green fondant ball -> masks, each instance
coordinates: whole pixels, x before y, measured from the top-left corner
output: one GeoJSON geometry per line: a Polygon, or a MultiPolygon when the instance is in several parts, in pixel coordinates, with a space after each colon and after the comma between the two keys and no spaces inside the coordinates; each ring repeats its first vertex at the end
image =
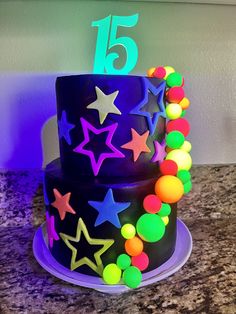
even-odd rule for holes
{"type": "Polygon", "coordinates": [[[192,184],[191,181],[186,182],[183,186],[184,186],[184,194],[186,194],[190,192],[192,188],[192,184]]]}
{"type": "Polygon", "coordinates": [[[131,288],[136,288],[140,284],[142,280],[142,276],[141,272],[138,268],[134,266],[129,266],[123,273],[123,277],[122,277],[125,284],[126,285],[131,288]]]}
{"type": "Polygon", "coordinates": [[[186,114],[186,110],[182,110],[181,116],[179,117],[183,118],[186,114]]]}
{"type": "Polygon", "coordinates": [[[191,175],[189,171],[185,170],[180,170],[177,172],[177,176],[182,182],[184,184],[189,181],[191,180],[191,175]]]}
{"type": "Polygon", "coordinates": [[[163,236],[165,232],[165,225],[161,218],[158,215],[154,214],[144,214],[138,219],[136,227],[138,235],[140,236],[140,238],[147,242],[151,242],[151,243],[159,241],[163,236]]]}
{"type": "Polygon", "coordinates": [[[124,270],[125,269],[131,265],[131,260],[130,256],[129,256],[126,254],[122,254],[118,256],[117,261],[117,265],[120,269],[124,270]]]}
{"type": "Polygon", "coordinates": [[[177,72],[175,72],[170,74],[169,74],[166,81],[168,86],[171,87],[177,86],[181,86],[183,82],[183,78],[181,74],[177,72]]]}
{"type": "Polygon", "coordinates": [[[183,134],[181,132],[177,131],[173,131],[169,133],[166,138],[166,142],[167,146],[168,146],[173,149],[177,149],[181,147],[183,144],[185,140],[185,138],[183,134]]]}
{"type": "Polygon", "coordinates": [[[160,211],[159,210],[158,215],[162,217],[169,216],[171,212],[171,207],[170,205],[166,203],[162,203],[162,205],[160,211]]]}
{"type": "Polygon", "coordinates": [[[116,264],[112,263],[106,266],[103,271],[103,280],[108,284],[112,285],[116,284],[120,281],[121,277],[121,270],[116,264]]]}

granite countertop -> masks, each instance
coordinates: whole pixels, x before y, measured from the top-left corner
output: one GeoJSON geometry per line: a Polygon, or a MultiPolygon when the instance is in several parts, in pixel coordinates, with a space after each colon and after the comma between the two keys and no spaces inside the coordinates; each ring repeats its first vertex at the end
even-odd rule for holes
{"type": "Polygon", "coordinates": [[[42,193],[42,173],[36,170],[26,171],[0,171],[0,313],[124,313],[236,313],[236,252],[235,248],[236,232],[236,165],[227,165],[223,166],[197,166],[192,169],[193,183],[193,191],[180,201],[178,215],[185,223],[191,232],[193,239],[193,250],[189,260],[179,271],[167,279],[152,285],[119,295],[106,295],[96,291],[69,284],[54,277],[41,268],[34,258],[32,250],[32,243],[34,234],[37,228],[44,220],[44,209],[42,193]]]}

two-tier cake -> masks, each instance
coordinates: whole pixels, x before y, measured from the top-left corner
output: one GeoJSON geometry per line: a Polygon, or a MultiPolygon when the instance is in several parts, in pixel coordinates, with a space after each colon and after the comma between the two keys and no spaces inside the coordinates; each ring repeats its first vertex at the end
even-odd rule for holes
{"type": "Polygon", "coordinates": [[[192,188],[189,171],[192,162],[189,153],[191,146],[185,139],[189,131],[189,124],[183,117],[189,104],[182,87],[184,82],[182,76],[170,67],[157,67],[149,70],[149,76],[96,75],[92,74],[59,77],[56,82],[57,110],[60,147],[60,158],[48,164],[45,170],[44,192],[45,196],[48,243],[51,254],[60,264],[74,272],[102,277],[107,284],[123,283],[132,288],[138,287],[142,279],[142,273],[154,270],[168,260],[175,250],[176,234],[176,213],[178,200],[192,188]],[[166,118],[171,119],[166,127],[166,118]]]}

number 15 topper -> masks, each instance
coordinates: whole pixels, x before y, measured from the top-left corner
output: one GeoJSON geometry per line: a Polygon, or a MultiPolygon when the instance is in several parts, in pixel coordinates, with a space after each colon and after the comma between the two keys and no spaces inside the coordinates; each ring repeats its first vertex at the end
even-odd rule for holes
{"type": "Polygon", "coordinates": [[[120,37],[116,37],[118,27],[132,27],[137,24],[139,15],[135,14],[130,16],[114,16],[110,15],[100,20],[91,22],[92,27],[98,27],[97,39],[94,62],[94,67],[93,72],[97,74],[120,74],[127,75],[131,71],[132,71],[136,64],[138,59],[138,50],[137,46],[135,42],[132,38],[125,36],[120,37]],[[114,52],[107,53],[108,50],[118,45],[124,47],[126,54],[126,61],[122,68],[118,69],[114,68],[114,61],[119,58],[119,54],[114,52]]]}

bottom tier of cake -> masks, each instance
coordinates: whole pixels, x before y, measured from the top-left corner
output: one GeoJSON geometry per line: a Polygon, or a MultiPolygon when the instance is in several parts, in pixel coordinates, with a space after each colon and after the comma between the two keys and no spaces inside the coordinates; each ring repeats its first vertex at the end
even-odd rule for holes
{"type": "Polygon", "coordinates": [[[104,267],[112,263],[117,263],[117,257],[124,253],[131,256],[133,265],[135,266],[135,256],[139,256],[141,252],[145,252],[149,260],[148,265],[143,272],[152,271],[169,259],[174,252],[176,239],[176,204],[171,204],[171,211],[168,215],[146,212],[143,205],[145,197],[155,194],[154,188],[157,178],[125,178],[125,183],[123,178],[93,178],[86,177],[74,178],[63,174],[59,158],[50,163],[45,169],[44,188],[44,193],[46,208],[46,216],[49,247],[54,258],[64,266],[74,271],[89,275],[102,276],[104,267]]]}

